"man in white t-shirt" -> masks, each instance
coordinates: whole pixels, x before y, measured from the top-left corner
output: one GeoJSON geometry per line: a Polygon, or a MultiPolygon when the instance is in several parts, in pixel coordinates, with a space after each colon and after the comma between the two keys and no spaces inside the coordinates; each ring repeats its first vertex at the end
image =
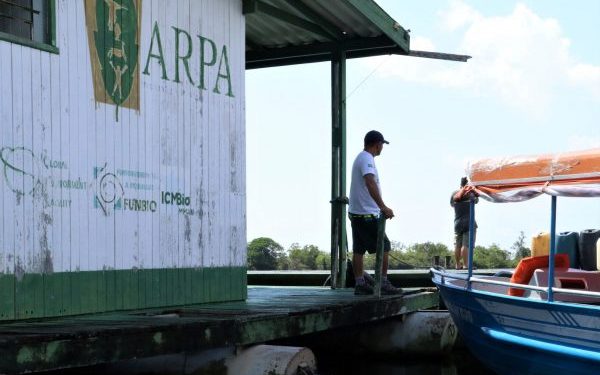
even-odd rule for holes
{"type": "MultiPolygon", "coordinates": [[[[353,163],[348,211],[352,227],[353,249],[353,269],[356,283],[355,288],[355,294],[373,294],[373,280],[363,269],[365,252],[376,253],[378,219],[382,213],[388,220],[394,217],[393,211],[385,205],[382,199],[378,173],[373,158],[381,154],[384,143],[389,144],[380,132],[373,130],[367,133],[364,138],[364,150],[360,152],[353,163]]],[[[401,294],[402,290],[393,286],[387,278],[388,257],[391,246],[389,239],[384,233],[384,254],[382,272],[382,283],[381,290],[382,294],[401,294]]]]}

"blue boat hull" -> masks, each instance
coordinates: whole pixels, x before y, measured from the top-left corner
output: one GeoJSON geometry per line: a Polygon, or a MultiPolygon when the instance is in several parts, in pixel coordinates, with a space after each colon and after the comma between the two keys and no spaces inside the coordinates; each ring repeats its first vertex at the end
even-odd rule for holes
{"type": "Polygon", "coordinates": [[[567,374],[596,375],[600,373],[600,306],[594,306],[547,302],[466,289],[448,284],[441,284],[434,278],[453,319],[469,348],[476,357],[500,375],[527,374],[567,374]]]}

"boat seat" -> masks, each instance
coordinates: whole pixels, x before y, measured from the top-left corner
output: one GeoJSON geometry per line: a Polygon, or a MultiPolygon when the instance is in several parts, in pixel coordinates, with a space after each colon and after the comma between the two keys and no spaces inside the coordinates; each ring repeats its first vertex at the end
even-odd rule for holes
{"type": "MultiPolygon", "coordinates": [[[[596,271],[588,271],[577,269],[569,268],[567,269],[556,269],[554,273],[554,286],[560,288],[587,291],[600,292],[600,272],[596,271]]],[[[560,301],[567,302],[600,304],[600,298],[571,295],[559,293],[554,293],[555,300],[560,301]]],[[[544,268],[535,270],[533,278],[536,285],[544,287],[548,286],[548,269],[544,268]]],[[[542,298],[546,298],[546,293],[542,293],[542,298]]]]}

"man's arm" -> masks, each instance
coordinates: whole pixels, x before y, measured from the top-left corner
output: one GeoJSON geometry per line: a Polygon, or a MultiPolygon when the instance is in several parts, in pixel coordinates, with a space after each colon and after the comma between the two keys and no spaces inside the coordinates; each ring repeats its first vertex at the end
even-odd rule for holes
{"type": "Polygon", "coordinates": [[[454,203],[458,202],[462,200],[465,192],[464,193],[464,188],[462,188],[456,192],[453,196],[452,198],[452,202],[454,203]]]}
{"type": "Polygon", "coordinates": [[[464,200],[467,196],[471,197],[472,195],[475,199],[475,203],[478,203],[478,196],[477,194],[471,186],[465,186],[455,193],[452,198],[451,205],[454,206],[454,203],[464,200]]]}
{"type": "Polygon", "coordinates": [[[369,193],[376,203],[381,210],[381,211],[388,220],[394,217],[393,211],[385,205],[383,201],[373,174],[368,174],[364,176],[365,182],[369,193]]]}

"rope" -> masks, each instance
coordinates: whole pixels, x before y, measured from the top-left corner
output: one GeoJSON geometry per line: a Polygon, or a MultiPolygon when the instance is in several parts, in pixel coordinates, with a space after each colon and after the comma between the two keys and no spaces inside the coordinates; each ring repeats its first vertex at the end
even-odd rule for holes
{"type": "Polygon", "coordinates": [[[383,59],[376,68],[367,75],[350,93],[346,96],[345,101],[346,101],[369,79],[382,65],[388,61],[391,55],[388,55],[387,58],[383,59]]]}

